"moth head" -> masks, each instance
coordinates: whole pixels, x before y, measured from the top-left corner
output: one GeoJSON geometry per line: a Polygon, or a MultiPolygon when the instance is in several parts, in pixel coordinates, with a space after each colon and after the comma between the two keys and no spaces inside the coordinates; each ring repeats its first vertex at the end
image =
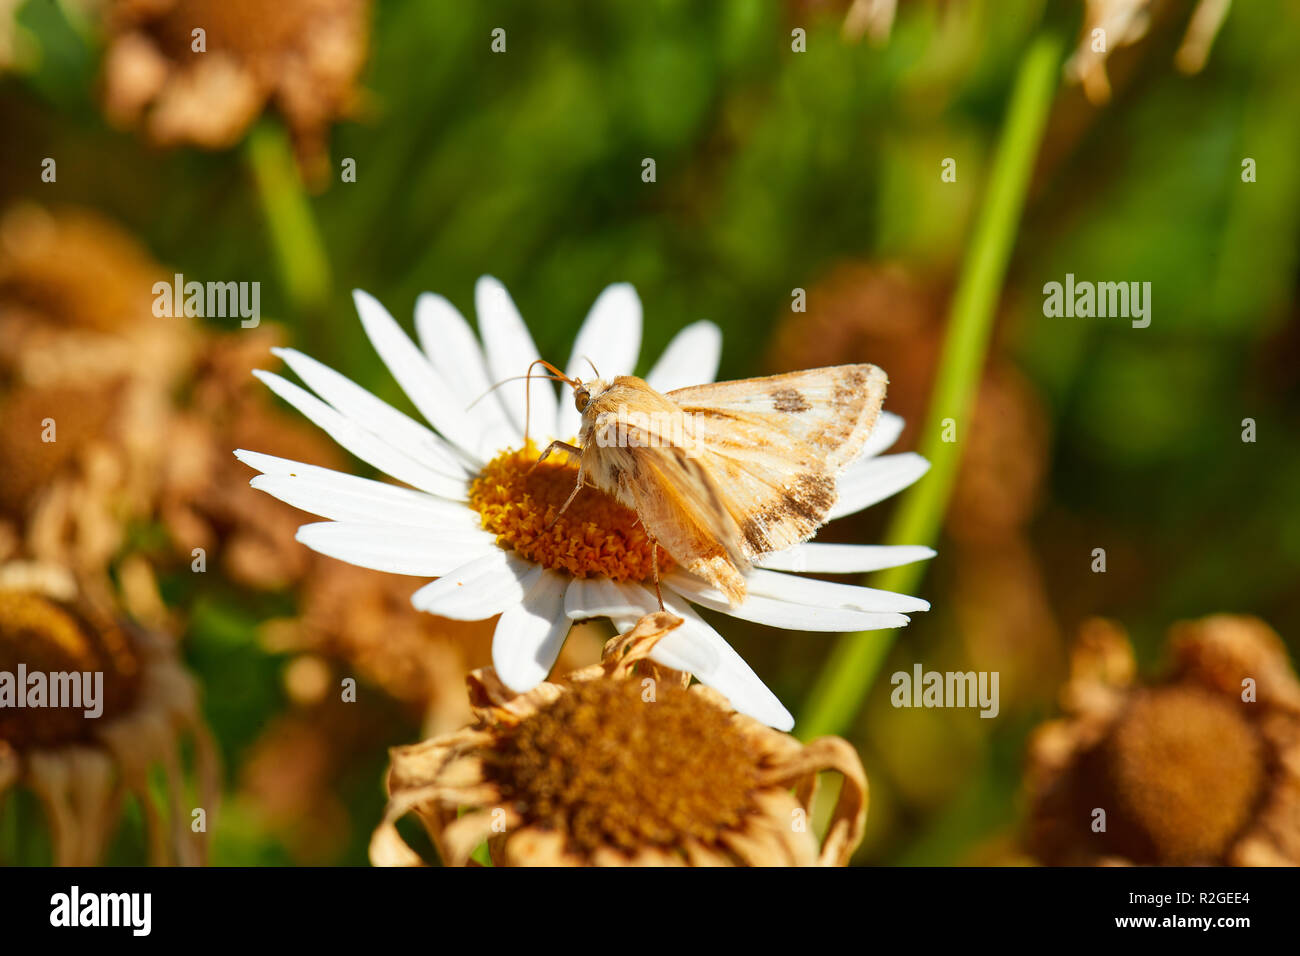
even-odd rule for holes
{"type": "Polygon", "coordinates": [[[578,413],[583,413],[593,398],[598,398],[610,385],[598,377],[585,382],[580,379],[575,379],[572,384],[574,389],[574,403],[578,413]]]}
{"type": "Polygon", "coordinates": [[[594,362],[587,356],[586,361],[590,364],[596,377],[586,383],[576,376],[568,382],[574,389],[574,400],[576,409],[580,413],[584,412],[593,396],[598,396],[608,388],[607,383],[600,379],[599,374],[594,362]]]}

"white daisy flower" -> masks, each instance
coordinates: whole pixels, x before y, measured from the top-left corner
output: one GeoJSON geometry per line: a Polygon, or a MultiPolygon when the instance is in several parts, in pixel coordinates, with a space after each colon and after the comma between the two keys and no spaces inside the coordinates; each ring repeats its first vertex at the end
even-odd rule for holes
{"type": "MultiPolygon", "coordinates": [[[[499,281],[483,276],[474,290],[480,337],[446,298],[426,293],[416,302],[417,347],[380,303],[361,290],[353,296],[370,343],[431,428],[399,411],[333,370],[293,349],[273,350],[311,391],[268,371],[253,373],[348,451],[409,488],[240,449],[236,457],[260,472],[251,485],[327,521],[302,525],[296,538],[321,554],[379,571],[436,579],[411,595],[415,608],[455,620],[480,620],[500,615],[493,639],[493,665],[506,686],[525,693],[548,676],[573,621],[608,616],[620,629],[657,608],[649,541],[633,513],[596,488],[586,488],[552,526],[547,526],[573,488],[577,465],[556,455],[532,471],[538,451],[554,438],[573,441],[580,417],[572,401],[560,402],[553,383],[538,379],[495,390],[467,409],[497,381],[523,374],[540,355],[514,303],[499,281]],[[524,446],[526,394],[529,443],[524,446]]],[[[792,630],[841,632],[900,627],[929,603],[914,597],[784,573],[861,573],[933,557],[930,547],[804,544],[760,558],[747,576],[747,599],[734,608],[705,582],[670,565],[661,578],[664,605],[686,622],[656,646],[650,656],[661,665],[691,673],[729,698],[735,709],[783,731],[793,727],[793,717],[727,642],[691,606],[699,605],[746,620],[792,630]]],[[[633,373],[640,349],[642,312],[633,287],[617,283],[598,296],[578,334],[566,372],[580,376],[590,360],[608,378],[633,373]]],[[[881,455],[902,432],[902,419],[884,411],[861,457],[841,473],[832,519],[859,511],[909,486],[928,469],[928,461],[913,453],[881,455]]],[[[721,333],[714,324],[700,320],[679,332],[644,379],[658,392],[714,381],[721,353],[721,333]]]]}

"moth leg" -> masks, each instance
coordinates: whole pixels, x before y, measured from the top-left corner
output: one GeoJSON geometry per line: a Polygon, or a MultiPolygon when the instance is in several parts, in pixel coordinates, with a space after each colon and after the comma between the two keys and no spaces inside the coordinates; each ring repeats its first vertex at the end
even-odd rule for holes
{"type": "Polygon", "coordinates": [[[580,458],[582,454],[582,449],[571,444],[558,440],[553,440],[542,452],[538,459],[532,465],[529,470],[529,475],[557,448],[561,449],[570,454],[580,458]]]}
{"type": "MultiPolygon", "coordinates": [[[[585,484],[585,479],[580,465],[578,477],[573,490],[564,504],[550,521],[545,526],[544,531],[549,531],[572,503],[585,484]]],[[[552,444],[559,444],[563,445],[565,443],[553,442],[552,444]]]]}
{"type": "Polygon", "coordinates": [[[660,549],[656,539],[649,537],[652,544],[652,564],[654,585],[660,611],[666,611],[663,600],[660,583],[658,554],[660,549]]]}

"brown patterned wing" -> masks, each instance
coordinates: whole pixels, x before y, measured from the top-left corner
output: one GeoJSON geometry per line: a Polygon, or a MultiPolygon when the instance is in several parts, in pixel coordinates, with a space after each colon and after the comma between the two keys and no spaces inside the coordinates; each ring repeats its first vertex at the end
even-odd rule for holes
{"type": "Polygon", "coordinates": [[[723,448],[729,443],[751,448],[763,435],[775,441],[788,443],[791,452],[801,457],[814,456],[834,475],[860,454],[875,423],[885,396],[887,376],[875,365],[860,364],[821,368],[770,376],[688,387],[670,392],[665,396],[686,412],[707,415],[716,420],[719,427],[709,430],[723,448]],[[737,426],[730,436],[725,425],[730,420],[737,426]]]}
{"type": "Polygon", "coordinates": [[[840,470],[858,456],[876,423],[888,380],[880,369],[871,365],[849,365],[680,389],[666,395],[688,414],[692,439],[691,452],[719,500],[739,529],[746,558],[788,547],[812,538],[836,500],[835,480],[840,470]]]}

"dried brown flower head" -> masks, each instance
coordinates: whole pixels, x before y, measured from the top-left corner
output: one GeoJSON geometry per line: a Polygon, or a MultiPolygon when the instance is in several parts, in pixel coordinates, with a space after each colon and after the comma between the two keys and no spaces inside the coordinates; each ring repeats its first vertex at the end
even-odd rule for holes
{"type": "MultiPolygon", "coordinates": [[[[47,344],[55,333],[75,330],[128,335],[152,314],[152,284],[164,276],[164,271],[144,247],[114,223],[91,211],[77,208],[47,208],[30,203],[19,203],[8,209],[0,219],[0,299],[4,304],[0,353],[8,363],[15,359],[16,324],[26,319],[24,331],[47,333],[37,344],[47,344]]],[[[33,378],[61,372],[51,360],[46,368],[27,373],[33,378]]],[[[112,360],[132,358],[128,348],[112,349],[112,360]]],[[[144,362],[135,356],[143,372],[144,362]]],[[[156,361],[157,353],[147,357],[156,361]]]]}
{"type": "Polygon", "coordinates": [[[745,739],[724,710],[686,689],[669,685],[657,690],[654,708],[647,707],[638,681],[594,681],[580,683],[522,723],[485,758],[486,777],[498,785],[507,803],[527,807],[540,827],[567,834],[573,851],[589,857],[607,846],[630,856],[647,846],[668,849],[685,839],[716,846],[754,810],[752,799],[758,775],[745,739]]]}
{"type": "Polygon", "coordinates": [[[275,589],[300,580],[310,562],[294,538],[301,515],[248,487],[249,470],[233,457],[233,448],[263,442],[324,466],[340,466],[339,452],[299,420],[276,411],[249,371],[280,338],[271,325],[230,333],[202,330],[189,318],[153,315],[153,284],[172,275],[120,228],[91,213],[19,204],[0,218],[0,461],[0,559],[11,553],[73,567],[88,578],[103,577],[112,562],[127,561],[117,574],[126,608],[137,619],[161,627],[171,615],[158,599],[153,567],[190,563],[198,547],[237,583],[275,589]],[[122,556],[128,526],[159,521],[171,537],[175,554],[122,556]]]}
{"type": "Polygon", "coordinates": [[[123,798],[133,795],[144,811],[151,864],[203,862],[207,832],[192,832],[191,804],[185,800],[180,750],[186,738],[193,746],[197,806],[204,810],[209,828],[215,820],[219,791],[215,749],[199,712],[196,686],[180,662],[171,639],[131,628],[79,590],[73,576],[53,566],[12,562],[0,566],[0,671],[16,674],[21,664],[28,673],[102,672],[102,715],[86,718],[85,709],[48,707],[4,709],[0,725],[0,793],[16,785],[30,789],[45,807],[56,865],[91,865],[98,862],[119,821],[123,798]],[[156,804],[150,773],[163,769],[169,793],[165,812],[156,804]]]}
{"type": "Polygon", "coordinates": [[[153,316],[151,288],[162,270],[132,238],[98,216],[74,210],[50,211],[34,205],[17,205],[0,217],[0,442],[6,467],[0,482],[0,520],[7,539],[20,543],[27,556],[70,566],[87,573],[101,572],[120,545],[125,524],[150,512],[165,450],[165,425],[177,387],[196,347],[195,332],[188,321],[153,316]]]}
{"type": "Polygon", "coordinates": [[[114,0],[105,13],[109,38],[104,69],[105,110],[112,121],[124,127],[142,127],[151,140],[161,145],[188,144],[216,150],[234,145],[268,105],[278,110],[292,134],[300,162],[309,179],[320,180],[327,162],[326,140],[331,123],[353,112],[358,96],[357,81],[369,49],[369,0],[278,0],[272,4],[251,0],[114,0]],[[203,30],[203,50],[196,50],[195,30],[203,30]]]}
{"type": "MultiPolygon", "coordinates": [[[[0,590],[0,672],[17,675],[20,665],[29,673],[100,672],[104,674],[103,718],[111,720],[130,708],[138,696],[141,664],[122,627],[110,617],[82,608],[66,606],[40,593],[23,590],[0,590]]],[[[91,739],[94,725],[75,708],[18,709],[7,707],[0,709],[0,738],[18,749],[82,742],[91,739]]]]}
{"type": "Polygon", "coordinates": [[[1041,725],[1031,740],[1028,778],[1032,804],[1028,845],[1037,858],[1048,864],[1114,863],[1263,865],[1300,864],[1300,689],[1280,639],[1255,618],[1221,615],[1174,626],[1169,639],[1174,664],[1164,680],[1149,684],[1137,683],[1131,645],[1117,626],[1101,620],[1087,623],[1074,650],[1071,675],[1061,694],[1066,717],[1041,725]],[[1097,810],[1105,810],[1105,830],[1098,828],[1097,810]]]}
{"type": "Polygon", "coordinates": [[[0,393],[0,458],[6,465],[0,472],[0,513],[12,519],[24,519],[33,504],[56,479],[74,465],[78,455],[99,436],[104,435],[118,401],[118,389],[99,389],[71,386],[53,386],[0,393]]]}
{"type": "Polygon", "coordinates": [[[371,843],[371,858],[378,866],[421,863],[396,832],[395,821],[412,810],[420,818],[446,865],[466,865],[477,846],[485,840],[497,865],[844,865],[861,838],[866,812],[866,779],[854,749],[839,738],[823,738],[806,745],[733,711],[722,696],[700,685],[688,687],[690,676],[655,666],[646,657],[655,643],[680,623],[680,619],[662,612],[644,617],[630,632],[607,643],[602,663],[570,674],[560,683],[544,683],[524,695],[512,696],[489,667],[472,673],[469,683],[476,722],[461,731],[393,751],[389,778],[390,806],[371,843]],[[818,771],[837,770],[845,779],[820,848],[809,818],[818,771]]]}
{"type": "Polygon", "coordinates": [[[0,215],[0,383],[7,388],[68,386],[99,389],[124,380],[164,394],[174,387],[191,360],[198,345],[192,324],[186,320],[153,316],[153,284],[169,274],[132,236],[98,214],[75,208],[49,208],[20,202],[0,215]]]}

